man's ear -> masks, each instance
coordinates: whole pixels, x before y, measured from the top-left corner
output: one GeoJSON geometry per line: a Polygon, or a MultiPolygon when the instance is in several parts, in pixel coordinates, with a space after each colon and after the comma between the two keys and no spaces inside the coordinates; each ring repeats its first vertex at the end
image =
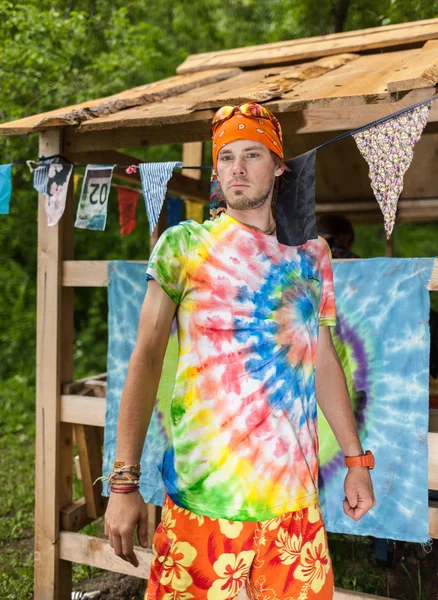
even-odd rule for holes
{"type": "Polygon", "coordinates": [[[283,166],[277,166],[275,170],[274,175],[277,177],[281,176],[284,172],[285,170],[283,166]]]}

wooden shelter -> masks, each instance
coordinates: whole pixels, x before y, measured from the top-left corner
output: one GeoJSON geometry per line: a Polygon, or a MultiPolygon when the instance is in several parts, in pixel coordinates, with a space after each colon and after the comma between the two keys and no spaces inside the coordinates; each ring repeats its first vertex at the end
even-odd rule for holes
{"type": "MultiPolygon", "coordinates": [[[[246,101],[262,102],[278,116],[285,134],[285,156],[289,158],[311,148],[342,131],[349,130],[435,95],[438,78],[438,19],[331,35],[190,56],[177,70],[178,75],[103,98],[33,116],[0,125],[0,136],[39,133],[39,156],[62,154],[76,164],[91,163],[132,164],[138,162],[117,149],[176,143],[183,144],[183,160],[186,165],[200,165],[203,160],[203,142],[210,139],[210,123],[216,107],[246,101]]],[[[138,570],[115,556],[106,540],[83,535],[79,530],[104,513],[105,502],[91,482],[101,475],[101,434],[105,418],[105,391],[101,380],[73,382],[73,295],[75,286],[107,286],[107,261],[74,261],[74,203],[71,183],[64,216],[56,226],[47,227],[43,195],[39,197],[38,221],[37,418],[35,544],[35,600],[70,599],[72,562],[76,562],[133,575],[147,577],[152,551],[138,548],[141,564],[138,570]],[[78,449],[85,498],[72,502],[73,432],[78,449]]],[[[342,212],[355,221],[382,220],[369,184],[367,167],[350,137],[318,156],[317,211],[342,212]]],[[[429,122],[416,150],[399,206],[399,221],[438,221],[438,178],[435,173],[438,150],[438,100],[433,103],[429,122]]],[[[207,203],[210,189],[195,170],[186,175],[175,174],[169,184],[169,191],[207,203]]],[[[431,411],[429,442],[429,488],[438,490],[438,410],[431,411]]],[[[430,506],[430,536],[438,539],[438,503],[430,506]]],[[[365,595],[338,590],[336,598],[361,598],[365,595]]],[[[153,530],[157,517],[155,507],[150,507],[150,525],[153,530]]],[[[429,289],[438,290],[438,277],[436,268],[429,289]]],[[[152,237],[156,240],[164,225],[161,219],[152,237]]],[[[117,177],[128,177],[117,170],[117,177]]]]}

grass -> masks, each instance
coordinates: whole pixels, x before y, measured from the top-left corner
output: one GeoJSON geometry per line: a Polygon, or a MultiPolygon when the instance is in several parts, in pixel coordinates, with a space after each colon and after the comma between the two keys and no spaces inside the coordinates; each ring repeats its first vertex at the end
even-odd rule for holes
{"type": "MultiPolygon", "coordinates": [[[[0,600],[30,600],[33,596],[33,537],[34,515],[34,443],[35,437],[34,414],[34,401],[35,393],[32,381],[17,376],[0,383],[0,472],[12,474],[1,488],[0,507],[0,600]]],[[[405,579],[403,594],[394,595],[394,581],[389,578],[396,574],[375,564],[370,538],[329,533],[329,544],[334,568],[335,585],[341,588],[406,600],[432,600],[431,584],[423,579],[428,572],[427,567],[420,571],[420,565],[402,564],[397,576],[405,579]]],[[[73,567],[73,581],[77,588],[79,583],[101,574],[101,570],[76,563],[73,567]]],[[[93,536],[103,536],[103,518],[83,528],[82,533],[93,536]]],[[[83,495],[82,484],[74,477],[74,497],[78,498],[83,495]]]]}
{"type": "MultiPolygon", "coordinates": [[[[25,378],[16,376],[0,384],[0,472],[14,474],[1,489],[0,503],[0,600],[30,600],[33,596],[34,475],[35,443],[34,403],[35,391],[33,383],[25,378]]],[[[73,565],[73,583],[101,574],[99,569],[82,565],[73,565]]],[[[99,519],[82,530],[87,535],[98,536],[103,534],[103,520],[99,519]]],[[[81,482],[74,478],[74,497],[77,498],[83,495],[81,482]]]]}

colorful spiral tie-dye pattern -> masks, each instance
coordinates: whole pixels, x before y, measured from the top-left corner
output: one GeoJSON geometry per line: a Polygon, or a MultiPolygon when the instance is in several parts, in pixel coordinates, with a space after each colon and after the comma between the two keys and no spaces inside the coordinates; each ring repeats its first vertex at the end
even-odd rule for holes
{"type": "Polygon", "coordinates": [[[309,506],[317,501],[318,451],[314,381],[318,325],[336,325],[336,314],[329,246],[320,238],[294,248],[279,244],[276,238],[238,222],[226,213],[217,219],[200,224],[189,220],[169,229],[161,236],[150,258],[147,272],[178,305],[179,360],[170,409],[170,430],[161,470],[167,493],[176,504],[202,515],[239,521],[260,521],[309,506]]]}

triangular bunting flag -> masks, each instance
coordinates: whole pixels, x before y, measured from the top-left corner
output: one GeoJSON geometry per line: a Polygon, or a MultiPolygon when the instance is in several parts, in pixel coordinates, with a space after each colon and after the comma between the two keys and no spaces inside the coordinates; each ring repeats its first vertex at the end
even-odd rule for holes
{"type": "Polygon", "coordinates": [[[47,192],[46,196],[45,209],[47,217],[47,222],[49,226],[53,226],[57,224],[64,213],[66,202],[68,187],[70,179],[73,169],[73,165],[63,160],[61,162],[53,163],[49,166],[48,175],[47,192]]]}
{"type": "Polygon", "coordinates": [[[140,191],[133,188],[117,185],[116,185],[118,196],[119,217],[120,231],[121,235],[129,235],[136,228],[136,210],[140,191]]]}
{"type": "Polygon", "coordinates": [[[42,158],[38,167],[33,171],[33,187],[41,194],[46,195],[45,205],[45,209],[47,217],[47,222],[49,226],[53,226],[57,224],[62,216],[65,208],[68,186],[73,169],[73,165],[60,155],[57,155],[46,158],[42,158]]]}
{"type": "Polygon", "coordinates": [[[372,189],[379,204],[384,218],[385,229],[389,238],[392,232],[395,222],[398,200],[403,188],[404,176],[411,163],[415,145],[420,138],[428,119],[431,106],[429,102],[381,123],[375,125],[353,135],[360,152],[369,165],[369,174],[372,189]]]}
{"type": "Polygon", "coordinates": [[[0,165],[0,214],[9,214],[10,199],[12,192],[12,167],[11,163],[6,165],[0,165]]]}
{"type": "Polygon", "coordinates": [[[170,227],[174,226],[178,224],[182,221],[183,217],[183,202],[181,198],[176,197],[168,195],[167,200],[167,226],[170,227]]]}
{"type": "Polygon", "coordinates": [[[141,177],[143,194],[145,199],[146,209],[150,227],[150,234],[155,230],[163,205],[166,194],[168,181],[172,176],[173,171],[175,167],[180,168],[184,165],[182,162],[176,161],[174,162],[152,163],[140,163],[139,168],[141,177]]]}
{"type": "Polygon", "coordinates": [[[85,229],[104,231],[106,225],[108,201],[110,191],[113,172],[115,165],[88,165],[84,177],[80,200],[78,206],[75,227],[85,229]]]}
{"type": "Polygon", "coordinates": [[[204,204],[196,201],[190,200],[185,200],[186,214],[186,219],[195,221],[199,223],[203,223],[204,208],[204,204]]]}

